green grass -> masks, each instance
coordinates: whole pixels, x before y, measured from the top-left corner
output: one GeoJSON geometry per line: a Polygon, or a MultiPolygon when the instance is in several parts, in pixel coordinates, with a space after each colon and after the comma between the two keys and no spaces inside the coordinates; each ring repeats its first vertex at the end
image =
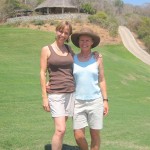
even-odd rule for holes
{"type": "MultiPolygon", "coordinates": [[[[39,78],[39,74],[40,66],[39,68],[40,52],[42,47],[54,41],[54,34],[52,33],[27,29],[21,29],[2,26],[0,28],[0,150],[44,150],[45,145],[50,144],[50,140],[53,134],[54,130],[53,120],[51,119],[50,114],[43,111],[39,78]]],[[[131,54],[121,45],[110,45],[97,48],[95,49],[101,52],[104,58],[105,74],[107,82],[109,99],[110,111],[108,116],[104,120],[104,128],[101,133],[102,141],[101,150],[149,150],[150,148],[150,102],[150,67],[136,58],[131,54]]],[[[70,118],[67,123],[67,130],[64,141],[64,144],[72,146],[76,145],[73,135],[72,126],[72,121],[70,118]]],[[[89,143],[90,141],[90,137],[87,129],[87,137],[89,143]]],[[[78,50],[71,44],[70,44],[74,50],[78,50]]]]}

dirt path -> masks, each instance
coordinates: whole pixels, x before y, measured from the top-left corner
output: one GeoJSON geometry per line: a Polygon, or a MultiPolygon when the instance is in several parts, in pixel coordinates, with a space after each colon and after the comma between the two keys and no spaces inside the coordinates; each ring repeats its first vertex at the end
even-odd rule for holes
{"type": "Polygon", "coordinates": [[[126,48],[134,55],[142,61],[147,64],[150,65],[150,55],[145,51],[141,48],[140,47],[137,43],[135,39],[129,29],[124,26],[119,26],[119,33],[121,37],[123,43],[126,48]]]}

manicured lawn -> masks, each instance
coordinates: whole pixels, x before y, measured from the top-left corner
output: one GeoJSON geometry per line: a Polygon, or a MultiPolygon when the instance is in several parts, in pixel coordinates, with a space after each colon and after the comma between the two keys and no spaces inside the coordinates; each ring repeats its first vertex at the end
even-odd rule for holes
{"type": "MultiPolygon", "coordinates": [[[[40,51],[43,46],[53,42],[55,37],[53,33],[46,32],[27,29],[12,28],[3,26],[4,27],[0,27],[0,150],[45,150],[46,145],[50,144],[50,140],[54,130],[53,120],[51,119],[50,114],[43,111],[39,78],[39,69],[40,51]]],[[[149,143],[150,135],[150,66],[146,65],[131,54],[121,45],[109,45],[95,49],[101,52],[104,58],[105,74],[107,82],[109,99],[110,111],[108,116],[104,120],[104,128],[101,133],[102,141],[101,150],[150,150],[150,141],[149,143]]],[[[65,136],[64,143],[70,146],[76,146],[76,144],[73,136],[72,125],[72,121],[70,118],[67,124],[67,131],[65,136]]],[[[87,138],[90,143],[90,137],[87,129],[87,138]]],[[[75,47],[70,43],[73,49],[77,51],[75,47]]]]}

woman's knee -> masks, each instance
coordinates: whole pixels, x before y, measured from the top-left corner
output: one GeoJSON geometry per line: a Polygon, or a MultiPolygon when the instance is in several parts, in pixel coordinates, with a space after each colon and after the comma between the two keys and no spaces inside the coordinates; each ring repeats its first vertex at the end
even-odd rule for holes
{"type": "Polygon", "coordinates": [[[83,132],[75,131],[74,132],[74,136],[76,140],[76,141],[80,141],[86,138],[85,137],[85,136],[83,132]]]}
{"type": "Polygon", "coordinates": [[[64,135],[66,131],[66,127],[60,127],[62,128],[57,128],[55,132],[56,134],[60,136],[64,136],[64,135]]]}
{"type": "Polygon", "coordinates": [[[59,117],[54,119],[55,125],[55,134],[57,134],[59,136],[63,136],[65,134],[66,128],[66,124],[65,117],[59,117]]]}

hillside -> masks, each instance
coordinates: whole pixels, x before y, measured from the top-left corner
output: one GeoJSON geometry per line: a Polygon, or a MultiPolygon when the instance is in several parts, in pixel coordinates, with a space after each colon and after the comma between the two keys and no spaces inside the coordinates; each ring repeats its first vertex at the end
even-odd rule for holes
{"type": "Polygon", "coordinates": [[[130,30],[126,27],[124,26],[119,26],[119,33],[121,37],[123,43],[126,48],[135,56],[145,63],[149,65],[150,65],[150,54],[149,54],[140,47],[137,43],[137,42],[134,37],[130,30]]]}
{"type": "MultiPolygon", "coordinates": [[[[108,30],[100,27],[100,26],[89,23],[72,23],[73,28],[73,32],[78,31],[84,26],[89,27],[92,29],[94,29],[95,32],[100,35],[101,39],[101,45],[112,44],[119,44],[121,43],[121,39],[119,35],[116,37],[111,37],[109,34],[108,30]]],[[[45,24],[41,26],[32,24],[26,25],[21,25],[18,27],[23,28],[25,28],[23,27],[34,29],[46,31],[51,32],[55,32],[55,27],[56,27],[55,25],[51,25],[47,23],[48,24],[45,24]]]]}
{"type": "MultiPolygon", "coordinates": [[[[0,78],[0,112],[1,116],[0,129],[1,129],[0,136],[0,150],[46,150],[46,146],[51,144],[50,142],[54,129],[53,121],[49,113],[43,112],[39,77],[40,67],[39,63],[40,61],[40,55],[41,49],[45,44],[50,43],[54,40],[54,34],[37,30],[7,27],[0,27],[0,71],[1,69],[0,78]]],[[[149,93],[150,85],[150,67],[137,59],[130,53],[126,49],[123,45],[119,44],[120,45],[105,45],[96,49],[101,52],[104,58],[105,76],[106,76],[109,100],[110,111],[108,116],[104,118],[104,128],[102,131],[102,141],[101,150],[149,150],[150,146],[149,138],[150,128],[149,113],[150,115],[150,91],[149,93]]],[[[76,143],[74,139],[72,127],[72,121],[70,118],[67,123],[67,129],[63,144],[69,147],[74,147],[72,150],[75,150],[76,143]]],[[[86,134],[88,142],[90,139],[90,135],[86,134]]],[[[70,43],[73,49],[76,50],[75,46],[70,43]]]]}
{"type": "MultiPolygon", "coordinates": [[[[99,34],[101,38],[101,42],[100,45],[112,45],[110,44],[114,45],[122,43],[122,41],[120,36],[118,33],[118,36],[114,37],[110,36],[110,35],[107,29],[101,28],[100,26],[89,23],[72,23],[73,28],[73,32],[77,31],[84,26],[89,27],[99,34]]],[[[52,25],[47,23],[43,25],[26,24],[22,24],[17,27],[22,28],[28,28],[36,30],[39,30],[51,32],[55,32],[55,29],[56,25],[52,25]]],[[[142,49],[146,49],[144,43],[140,40],[138,39],[136,34],[133,31],[132,33],[135,39],[138,44],[142,49]]]]}

